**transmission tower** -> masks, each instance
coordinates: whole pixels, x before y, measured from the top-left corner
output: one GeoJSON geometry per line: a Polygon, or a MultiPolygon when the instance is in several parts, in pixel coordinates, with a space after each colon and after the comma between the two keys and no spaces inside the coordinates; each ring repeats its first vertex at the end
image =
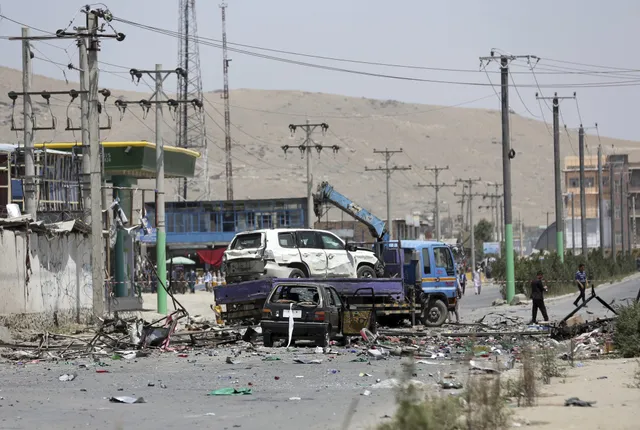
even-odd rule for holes
{"type": "MultiPolygon", "coordinates": [[[[191,149],[200,153],[201,157],[197,159],[195,173],[192,179],[182,181],[182,190],[177,190],[186,201],[188,187],[194,194],[191,200],[207,200],[210,196],[210,190],[208,170],[208,150],[204,118],[204,111],[191,109],[182,104],[178,108],[176,135],[177,146],[191,149]]],[[[178,58],[177,62],[184,71],[184,75],[178,75],[178,100],[203,100],[202,82],[199,53],[195,0],[179,0],[179,34],[180,38],[178,58]]]]}
{"type": "Polygon", "coordinates": [[[226,3],[222,3],[220,6],[221,10],[222,24],[223,61],[224,88],[223,95],[225,106],[225,113],[224,117],[225,121],[225,133],[226,179],[226,188],[227,200],[233,201],[232,161],[231,154],[230,113],[228,75],[228,69],[230,60],[228,59],[226,29],[226,3]]]}

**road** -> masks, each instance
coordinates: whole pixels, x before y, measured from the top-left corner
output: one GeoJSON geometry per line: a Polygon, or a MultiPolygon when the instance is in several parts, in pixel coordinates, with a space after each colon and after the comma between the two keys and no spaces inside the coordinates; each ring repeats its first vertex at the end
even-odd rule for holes
{"type": "MultiPolygon", "coordinates": [[[[492,303],[496,298],[501,298],[498,286],[490,284],[483,287],[480,295],[474,295],[473,288],[467,287],[465,295],[461,301],[460,308],[461,322],[472,322],[488,312],[504,312],[530,320],[531,316],[531,305],[491,307],[492,303]]],[[[600,286],[596,288],[596,292],[606,303],[624,304],[627,299],[635,299],[640,288],[640,274],[634,274],[617,283],[600,286]]],[[[545,299],[550,320],[560,320],[574,309],[573,301],[577,298],[577,294],[545,299]]],[[[587,319],[611,317],[612,313],[605,308],[596,300],[592,300],[589,304],[588,309],[583,309],[578,313],[587,319]]],[[[587,297],[591,292],[587,291],[587,297]]],[[[542,319],[539,315],[538,320],[542,319]]]]}

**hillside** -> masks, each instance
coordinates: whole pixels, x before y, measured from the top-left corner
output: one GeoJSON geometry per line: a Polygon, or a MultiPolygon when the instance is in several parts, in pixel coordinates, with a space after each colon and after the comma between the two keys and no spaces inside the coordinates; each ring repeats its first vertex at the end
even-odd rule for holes
{"type": "MultiPolygon", "coordinates": [[[[331,126],[326,136],[316,133],[313,139],[325,145],[338,145],[342,148],[335,156],[329,149],[313,156],[314,181],[328,180],[340,191],[381,216],[385,214],[385,182],[383,172],[364,172],[365,167],[383,166],[383,157],[373,153],[373,149],[403,149],[404,153],[393,156],[391,165],[412,165],[412,171],[394,173],[392,177],[393,217],[402,217],[414,210],[425,210],[433,199],[433,189],[414,187],[419,183],[430,183],[433,177],[423,167],[450,165],[450,171],[442,173],[441,179],[450,184],[456,178],[480,177],[487,182],[501,181],[500,113],[494,109],[452,108],[294,91],[270,91],[241,89],[231,92],[232,119],[234,193],[236,199],[253,198],[269,198],[305,195],[306,164],[295,147],[285,156],[281,145],[298,145],[303,136],[300,130],[293,140],[288,129],[289,123],[304,123],[306,114],[312,122],[326,122],[331,126]]],[[[552,139],[544,123],[513,114],[511,123],[512,145],[518,154],[512,164],[514,219],[521,213],[526,224],[545,224],[547,210],[553,211],[553,156],[552,139]]],[[[112,103],[118,97],[133,100],[149,97],[149,92],[132,93],[111,89],[114,97],[109,100],[108,108],[113,120],[113,129],[102,134],[103,140],[154,140],[154,123],[153,112],[143,121],[141,109],[132,106],[122,119],[112,103]]],[[[209,145],[209,175],[211,179],[211,199],[225,199],[224,167],[224,133],[206,116],[209,145]]],[[[21,74],[17,70],[0,68],[0,141],[15,142],[22,138],[10,130],[11,102],[6,93],[21,89],[21,74]]],[[[65,95],[53,97],[51,109],[58,120],[58,132],[37,131],[36,141],[74,141],[80,138],[79,133],[64,132],[69,97],[65,95]]],[[[36,76],[31,88],[41,90],[61,90],[77,88],[77,84],[66,85],[64,81],[36,76]]],[[[210,92],[205,96],[218,110],[205,102],[205,110],[220,125],[224,124],[220,93],[210,92]]],[[[46,105],[40,97],[35,97],[38,126],[52,122],[46,105]]],[[[603,147],[640,148],[640,143],[602,137],[603,147]]],[[[455,216],[461,208],[449,187],[440,194],[455,216]]],[[[68,111],[75,126],[80,124],[77,101],[68,111]]],[[[562,137],[562,155],[574,155],[565,133],[562,137]]],[[[165,143],[175,142],[175,132],[165,126],[165,143]]],[[[588,136],[589,151],[595,154],[598,139],[588,136]]],[[[22,126],[20,99],[15,111],[17,125],[22,126]]],[[[577,152],[577,136],[572,134],[573,147],[577,152]]],[[[486,187],[479,184],[473,191],[484,192],[486,187]]],[[[166,122],[173,127],[174,120],[166,114],[166,122]]],[[[491,215],[477,211],[476,219],[491,215]]],[[[168,188],[167,200],[175,199],[168,188]]],[[[336,210],[329,218],[340,219],[336,210]]]]}

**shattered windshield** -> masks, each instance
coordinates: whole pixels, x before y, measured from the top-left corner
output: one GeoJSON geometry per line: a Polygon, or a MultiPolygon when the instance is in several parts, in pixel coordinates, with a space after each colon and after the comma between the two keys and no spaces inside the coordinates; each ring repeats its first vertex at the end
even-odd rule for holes
{"type": "Polygon", "coordinates": [[[275,303],[292,303],[302,305],[318,305],[320,301],[320,295],[317,287],[290,286],[282,285],[276,289],[271,297],[270,302],[275,303]]]}
{"type": "Polygon", "coordinates": [[[230,246],[230,249],[238,250],[247,249],[253,249],[260,248],[262,244],[262,233],[253,233],[251,234],[245,234],[239,235],[235,238],[230,246]]]}

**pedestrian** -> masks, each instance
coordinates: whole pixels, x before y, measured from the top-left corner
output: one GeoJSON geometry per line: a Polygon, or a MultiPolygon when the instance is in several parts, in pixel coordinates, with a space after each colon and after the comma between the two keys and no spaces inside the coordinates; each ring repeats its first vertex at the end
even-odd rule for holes
{"type": "Polygon", "coordinates": [[[152,294],[158,293],[157,292],[157,285],[158,281],[157,276],[155,270],[153,270],[151,276],[151,290],[152,294]]]}
{"type": "Polygon", "coordinates": [[[548,321],[548,317],[546,307],[544,301],[544,294],[548,289],[543,280],[543,272],[538,270],[537,274],[536,279],[531,282],[532,315],[532,319],[530,324],[537,324],[537,316],[538,308],[541,312],[545,322],[548,321]]]}
{"type": "Polygon", "coordinates": [[[461,266],[459,270],[459,278],[458,280],[462,290],[462,294],[464,295],[466,290],[466,284],[467,282],[466,271],[464,267],[465,266],[461,266]]]}
{"type": "Polygon", "coordinates": [[[449,312],[449,320],[451,323],[451,313],[454,313],[456,319],[456,323],[459,323],[459,303],[462,297],[463,293],[463,289],[459,280],[457,280],[456,285],[456,297],[455,306],[454,310],[449,312]]]}
{"type": "Polygon", "coordinates": [[[188,274],[188,283],[191,294],[195,294],[195,288],[197,276],[193,268],[188,274]]]}
{"type": "Polygon", "coordinates": [[[573,304],[577,307],[581,298],[585,309],[586,307],[586,294],[585,294],[588,283],[584,264],[580,264],[578,270],[575,275],[575,279],[577,286],[579,290],[579,295],[573,304]]]}
{"type": "Polygon", "coordinates": [[[482,286],[481,275],[481,270],[479,265],[473,273],[473,279],[475,291],[475,295],[480,295],[482,286]]]}

